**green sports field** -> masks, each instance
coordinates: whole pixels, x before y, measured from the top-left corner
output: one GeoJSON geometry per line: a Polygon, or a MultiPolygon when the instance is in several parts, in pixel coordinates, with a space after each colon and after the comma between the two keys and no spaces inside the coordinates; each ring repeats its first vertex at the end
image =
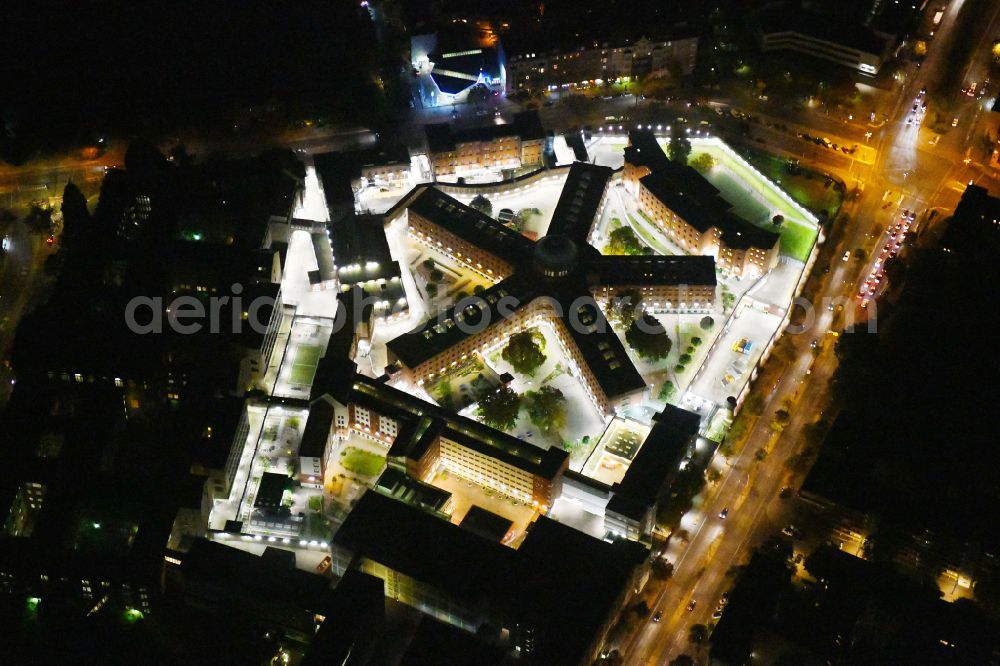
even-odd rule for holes
{"type": "Polygon", "coordinates": [[[293,384],[306,386],[311,385],[315,375],[317,366],[322,352],[322,347],[318,345],[311,345],[303,344],[296,347],[295,356],[292,366],[290,379],[293,384]]]}

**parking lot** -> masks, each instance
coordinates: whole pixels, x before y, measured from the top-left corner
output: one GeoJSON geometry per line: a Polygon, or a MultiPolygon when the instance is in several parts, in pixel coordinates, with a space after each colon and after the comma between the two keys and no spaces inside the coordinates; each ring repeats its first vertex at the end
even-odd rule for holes
{"type": "Polygon", "coordinates": [[[761,354],[764,346],[780,325],[781,319],[779,315],[764,311],[759,307],[743,307],[728,321],[728,327],[718,339],[706,362],[687,390],[691,399],[707,400],[715,404],[724,404],[729,396],[737,396],[750,378],[750,374],[761,354]],[[744,340],[750,343],[749,353],[734,352],[733,347],[744,340]]]}

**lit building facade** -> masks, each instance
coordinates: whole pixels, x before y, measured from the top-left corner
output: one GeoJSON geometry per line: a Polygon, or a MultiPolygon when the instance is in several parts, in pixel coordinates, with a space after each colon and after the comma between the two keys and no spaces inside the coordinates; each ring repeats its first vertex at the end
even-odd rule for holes
{"type": "Polygon", "coordinates": [[[643,37],[631,43],[614,46],[607,43],[566,51],[534,52],[514,56],[508,61],[507,78],[507,94],[535,90],[571,90],[584,89],[610,82],[635,80],[642,76],[667,74],[672,71],[683,76],[691,74],[695,67],[698,43],[696,35],[677,39],[652,41],[643,37]]]}

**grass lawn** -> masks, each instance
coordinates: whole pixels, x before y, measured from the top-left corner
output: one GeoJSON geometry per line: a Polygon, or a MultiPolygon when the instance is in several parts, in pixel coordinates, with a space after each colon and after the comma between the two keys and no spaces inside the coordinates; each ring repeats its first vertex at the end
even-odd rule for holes
{"type": "Polygon", "coordinates": [[[317,365],[323,349],[317,345],[299,345],[296,350],[295,357],[291,371],[291,382],[300,385],[310,385],[314,378],[317,365]]]}
{"type": "Polygon", "coordinates": [[[781,253],[792,257],[803,262],[807,260],[817,234],[816,230],[791,222],[786,222],[781,226],[780,233],[781,253]]]}
{"type": "Polygon", "coordinates": [[[766,176],[777,184],[799,204],[815,213],[825,209],[831,218],[835,217],[841,206],[844,194],[836,185],[831,183],[824,175],[801,167],[794,174],[787,169],[787,159],[756,151],[750,151],[747,156],[748,161],[766,176]]]}
{"type": "Polygon", "coordinates": [[[377,455],[352,446],[346,448],[341,457],[341,465],[349,471],[362,476],[374,476],[380,473],[385,466],[386,462],[384,458],[377,455]]]}

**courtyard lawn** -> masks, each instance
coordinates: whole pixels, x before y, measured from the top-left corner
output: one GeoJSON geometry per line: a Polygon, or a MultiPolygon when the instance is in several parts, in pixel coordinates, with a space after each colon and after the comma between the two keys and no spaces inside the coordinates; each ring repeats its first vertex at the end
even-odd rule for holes
{"type": "Polygon", "coordinates": [[[818,232],[815,217],[801,209],[815,211],[824,210],[832,217],[838,213],[844,194],[823,175],[801,168],[794,174],[786,170],[786,160],[754,151],[749,155],[749,163],[735,157],[714,140],[695,140],[693,155],[707,153],[726,169],[714,168],[705,176],[732,206],[734,212],[755,225],[780,233],[781,253],[800,261],[806,261],[818,232]],[[771,222],[771,216],[779,212],[785,219],[779,230],[771,222]]]}
{"type": "Polygon", "coordinates": [[[291,370],[291,383],[308,387],[313,381],[320,356],[322,352],[322,348],[318,345],[301,344],[296,348],[295,355],[291,370]]]}
{"type": "Polygon", "coordinates": [[[717,166],[706,175],[707,179],[720,190],[724,199],[736,205],[738,199],[749,196],[755,199],[771,213],[781,213],[787,221],[799,221],[805,224],[816,224],[816,217],[803,209],[803,204],[796,201],[777,184],[770,174],[755,164],[751,164],[733,151],[724,143],[714,138],[692,140],[692,157],[702,153],[708,153],[715,159],[717,166]],[[729,178],[721,177],[728,171],[729,178]]]}
{"type": "Polygon", "coordinates": [[[803,262],[807,260],[817,235],[817,230],[792,222],[787,221],[780,227],[780,237],[781,253],[803,262]]]}
{"type": "Polygon", "coordinates": [[[482,399],[485,394],[494,390],[499,385],[490,369],[485,366],[476,356],[465,365],[450,372],[428,387],[428,393],[438,404],[452,411],[458,411],[482,399]]]}
{"type": "Polygon", "coordinates": [[[341,457],[341,465],[347,470],[358,475],[372,477],[380,473],[385,466],[386,462],[384,458],[373,453],[354,447],[347,447],[344,451],[341,457]]]}

